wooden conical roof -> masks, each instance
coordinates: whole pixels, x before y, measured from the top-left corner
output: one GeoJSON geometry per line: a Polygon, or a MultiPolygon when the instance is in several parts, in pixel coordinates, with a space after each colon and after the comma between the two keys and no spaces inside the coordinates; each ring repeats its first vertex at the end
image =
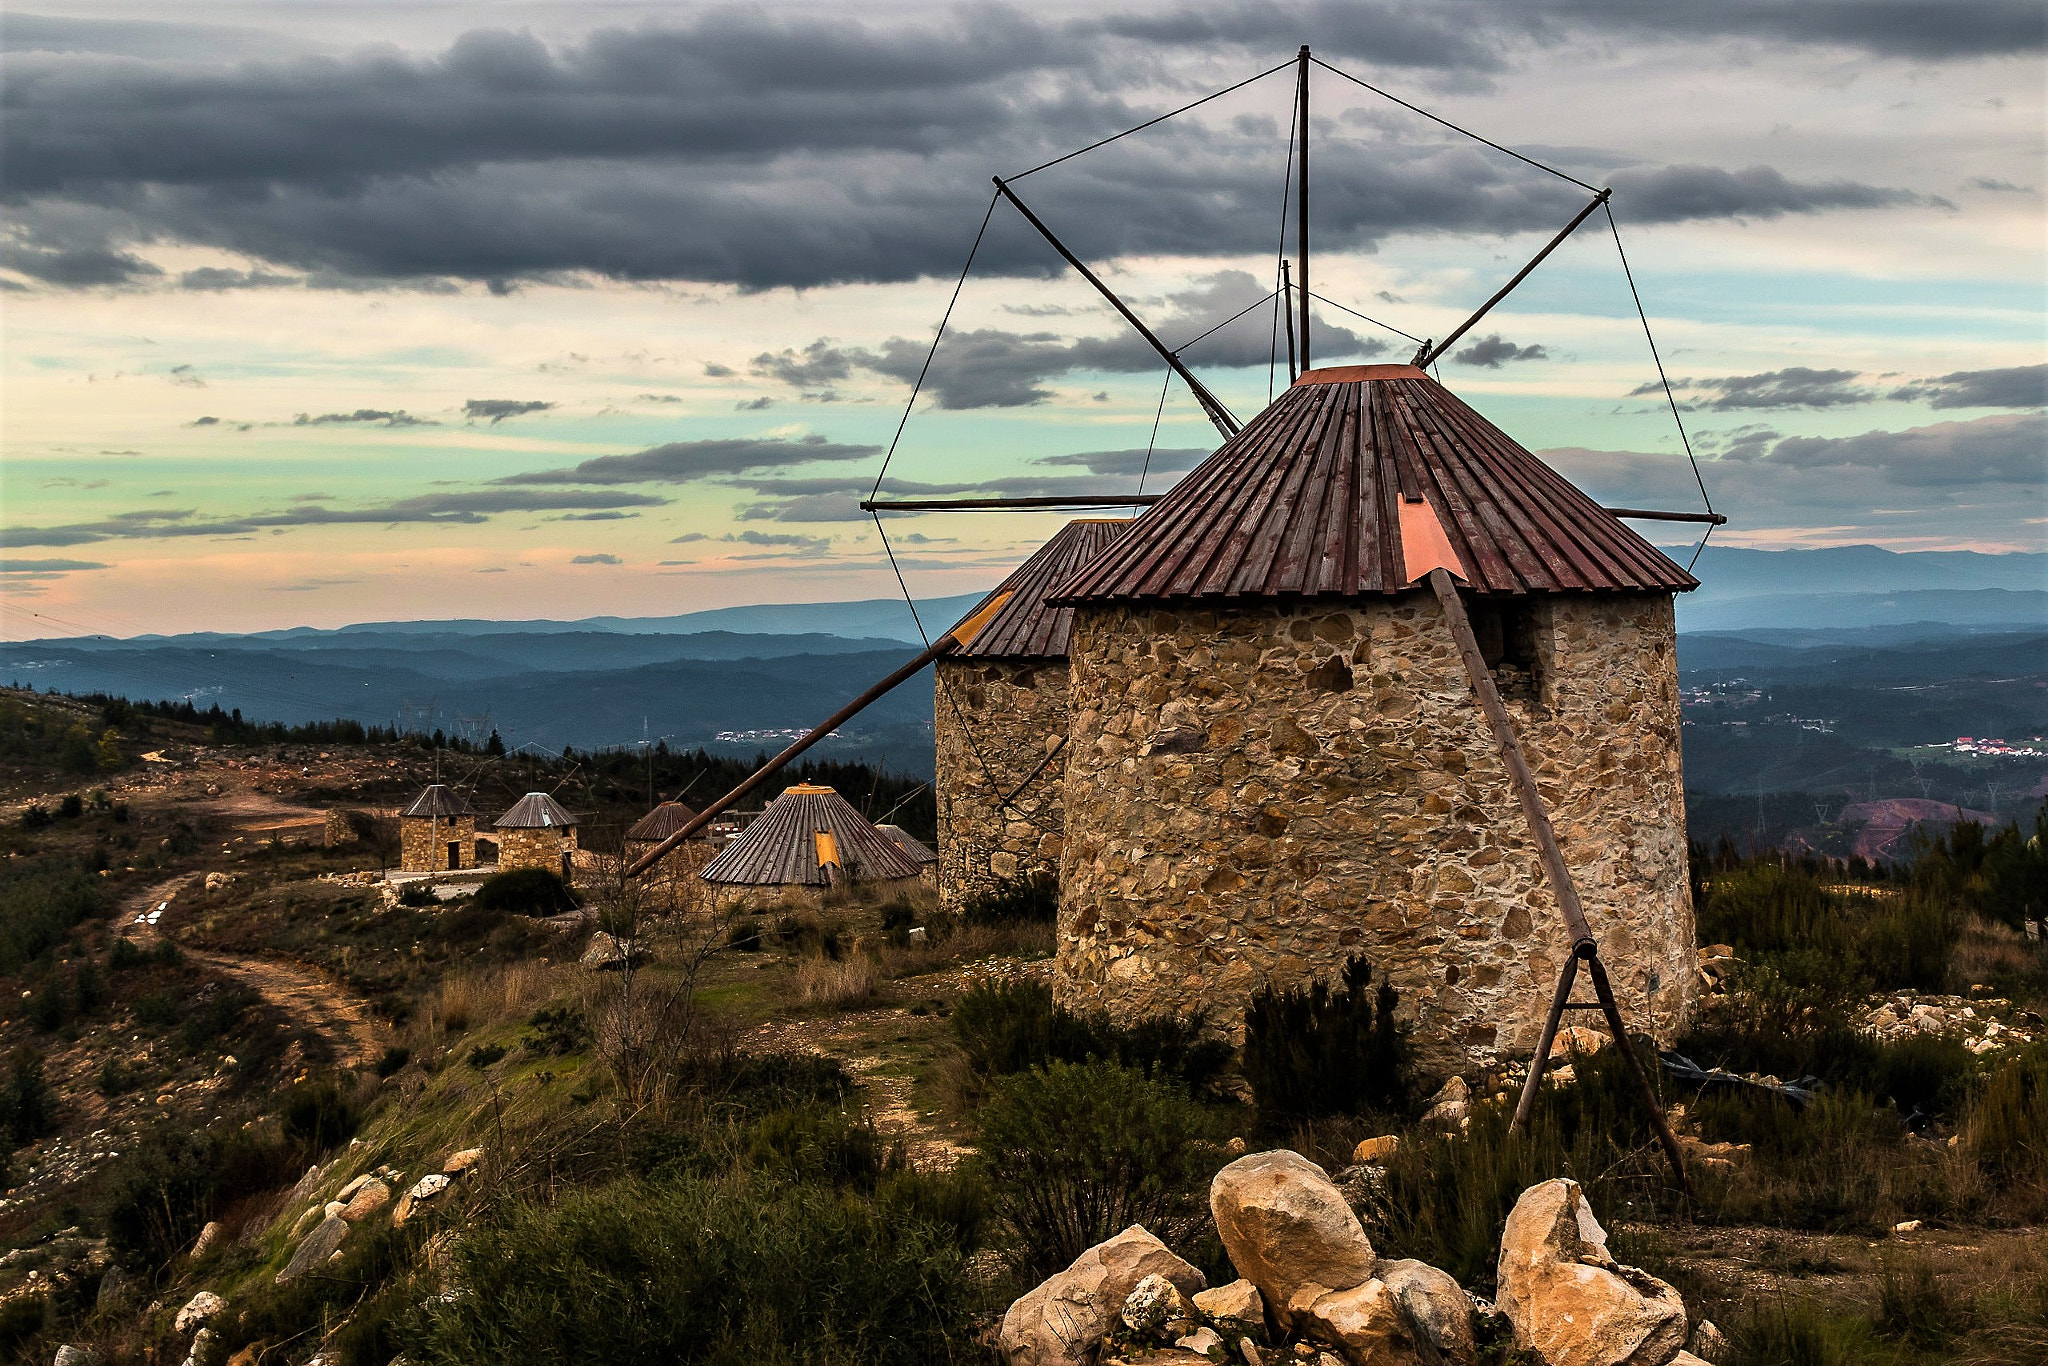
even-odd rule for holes
{"type": "Polygon", "coordinates": [[[527,828],[539,829],[548,828],[562,829],[576,827],[579,821],[548,794],[540,792],[529,792],[494,822],[494,827],[504,829],[527,828]]]}
{"type": "Polygon", "coordinates": [[[678,801],[663,801],[625,831],[625,839],[658,842],[684,828],[697,815],[692,809],[678,801]]]}
{"type": "Polygon", "coordinates": [[[997,596],[1008,592],[1012,597],[956,655],[960,657],[1065,659],[1073,622],[1071,608],[1050,606],[1046,600],[1049,593],[1117,540],[1132,524],[1129,519],[1080,519],[1072,521],[1014,571],[973,610],[978,611],[997,596]]]}
{"type": "Polygon", "coordinates": [[[1408,591],[1424,536],[1435,541],[1438,523],[1460,578],[1477,593],[1688,592],[1698,581],[1549,467],[1414,365],[1372,365],[1310,371],[1050,595],[1056,605],[1124,601],[1347,597],[1408,591]],[[1403,530],[1414,543],[1404,555],[1403,530]]]}
{"type": "Polygon", "coordinates": [[[867,820],[831,787],[799,783],[787,789],[698,873],[705,881],[738,885],[828,885],[828,878],[819,861],[818,834],[829,834],[836,845],[842,870],[852,878],[882,880],[918,877],[919,868],[892,840],[867,820]]]}
{"type": "Polygon", "coordinates": [[[426,787],[400,815],[410,818],[452,818],[474,814],[473,809],[467,800],[445,784],[433,783],[426,787]]]}

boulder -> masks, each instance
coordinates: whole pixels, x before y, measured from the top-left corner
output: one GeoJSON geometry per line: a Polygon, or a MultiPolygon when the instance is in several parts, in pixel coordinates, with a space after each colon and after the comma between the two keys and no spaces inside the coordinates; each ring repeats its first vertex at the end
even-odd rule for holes
{"type": "Polygon", "coordinates": [[[1193,1307],[1213,1322],[1254,1332],[1262,1331],[1265,1324],[1265,1308],[1263,1298],[1255,1285],[1249,1280],[1241,1279],[1225,1285],[1197,1292],[1192,1298],[1193,1307]]]}
{"type": "Polygon", "coordinates": [[[1688,1350],[1681,1350],[1672,1357],[1666,1366],[1713,1366],[1713,1363],[1708,1362],[1688,1350]]]}
{"type": "Polygon", "coordinates": [[[116,1263],[108,1267],[100,1281],[95,1299],[95,1309],[108,1309],[123,1303],[133,1290],[134,1282],[116,1263]]]}
{"type": "Polygon", "coordinates": [[[364,1173],[352,1179],[341,1188],[336,1194],[335,1199],[346,1204],[366,1184],[375,1178],[373,1173],[364,1173]]]}
{"type": "Polygon", "coordinates": [[[1142,1226],[1135,1225],[1083,1253],[1067,1268],[1015,1301],[1004,1316],[997,1340],[1005,1366],[1066,1366],[1091,1359],[1133,1290],[1150,1275],[1162,1275],[1186,1295],[1205,1288],[1203,1273],[1171,1252],[1142,1226]]]}
{"type": "Polygon", "coordinates": [[[1355,1213],[1321,1167],[1292,1151],[1278,1150],[1248,1155],[1221,1168],[1211,1184],[1210,1203],[1216,1226],[1234,1268],[1257,1287],[1265,1303],[1287,1324],[1291,1302],[1304,1286],[1315,1285],[1327,1290],[1347,1290],[1371,1279],[1376,1256],[1355,1213]]]}
{"type": "Polygon", "coordinates": [[[623,940],[603,931],[596,931],[592,936],[580,961],[582,967],[596,971],[620,971],[645,959],[646,954],[644,949],[632,941],[623,940]]]}
{"type": "Polygon", "coordinates": [[[72,1345],[66,1344],[58,1347],[53,1359],[53,1366],[91,1366],[95,1359],[88,1350],[72,1345]]]}
{"type": "Polygon", "coordinates": [[[323,1216],[328,1217],[339,1217],[347,1206],[346,1202],[340,1200],[328,1201],[323,1208],[323,1216]]]}
{"type": "Polygon", "coordinates": [[[1213,1329],[1205,1326],[1197,1329],[1193,1332],[1176,1340],[1174,1346],[1182,1350],[1207,1358],[1213,1352],[1224,1349],[1225,1344],[1221,1336],[1213,1329]]]}
{"type": "Polygon", "coordinates": [[[1354,1149],[1353,1164],[1382,1164],[1397,1151],[1400,1145],[1400,1136],[1391,1134],[1361,1140],[1354,1149]]]}
{"type": "Polygon", "coordinates": [[[1155,1273],[1145,1277],[1127,1296],[1121,1311],[1122,1322],[1132,1333],[1156,1342],[1184,1336],[1195,1327],[1195,1310],[1187,1295],[1166,1276],[1155,1273]]]}
{"type": "Polygon", "coordinates": [[[201,1366],[208,1360],[214,1335],[211,1329],[202,1328],[194,1336],[184,1366],[201,1366]]]}
{"type": "Polygon", "coordinates": [[[322,1264],[339,1249],[351,1226],[338,1216],[328,1216],[300,1243],[286,1267],[276,1275],[276,1284],[286,1284],[322,1264]]]}
{"type": "Polygon", "coordinates": [[[218,1242],[223,1232],[221,1224],[217,1221],[208,1221],[202,1228],[189,1255],[195,1259],[205,1256],[218,1242]]]}
{"type": "Polygon", "coordinates": [[[473,1147],[453,1153],[446,1159],[441,1170],[442,1174],[452,1177],[465,1175],[477,1166],[483,1158],[484,1150],[480,1147],[473,1147]]]}
{"type": "Polygon", "coordinates": [[[436,1199],[452,1184],[451,1178],[435,1173],[421,1177],[400,1199],[392,1217],[393,1228],[402,1227],[418,1211],[419,1207],[436,1199]]]}
{"type": "Polygon", "coordinates": [[[1694,1325],[1686,1350],[1710,1362],[1717,1361],[1729,1354],[1730,1345],[1726,1337],[1711,1320],[1700,1319],[1694,1325]]]}
{"type": "Polygon", "coordinates": [[[221,1297],[213,1292],[201,1290],[178,1311],[173,1324],[174,1332],[181,1335],[199,1328],[220,1312],[225,1306],[221,1297]]]}
{"type": "Polygon", "coordinates": [[[1288,1306],[1294,1326],[1325,1342],[1342,1347],[1352,1362],[1380,1366],[1427,1366],[1433,1354],[1421,1341],[1393,1292],[1379,1279],[1370,1279],[1360,1285],[1341,1291],[1320,1290],[1313,1286],[1304,1287],[1288,1306]]]}
{"type": "Polygon", "coordinates": [[[1443,1361],[1460,1365],[1477,1361],[1473,1302],[1456,1280],[1447,1273],[1416,1259],[1382,1260],[1376,1265],[1376,1278],[1384,1284],[1400,1306],[1416,1336],[1432,1348],[1443,1361]]]}
{"type": "Polygon", "coordinates": [[[1507,1221],[1498,1262],[1499,1308],[1508,1316],[1518,1345],[1538,1352],[1550,1366],[1666,1366],[1686,1341],[1688,1324],[1684,1306],[1675,1288],[1637,1269],[1617,1264],[1608,1252],[1605,1236],[1576,1182],[1560,1179],[1542,1183],[1523,1192],[1507,1221]]]}
{"type": "Polygon", "coordinates": [[[1452,1076],[1431,1099],[1423,1117],[1424,1122],[1440,1130],[1460,1129],[1468,1119],[1470,1104],[1470,1088],[1461,1076],[1452,1076]]]}
{"type": "Polygon", "coordinates": [[[339,1217],[351,1223],[357,1223],[374,1214],[392,1200],[390,1187],[372,1177],[361,1184],[339,1212],[339,1217]]]}

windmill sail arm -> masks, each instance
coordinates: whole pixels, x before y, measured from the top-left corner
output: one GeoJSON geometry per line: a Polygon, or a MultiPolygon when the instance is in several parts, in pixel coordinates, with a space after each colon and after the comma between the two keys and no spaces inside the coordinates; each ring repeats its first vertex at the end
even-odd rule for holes
{"type": "Polygon", "coordinates": [[[1237,434],[1241,425],[1229,411],[1135,313],[1077,256],[1070,250],[999,176],[992,179],[998,190],[1048,242],[1139,334],[1186,384],[1206,415],[1226,439],[1237,434]]]}

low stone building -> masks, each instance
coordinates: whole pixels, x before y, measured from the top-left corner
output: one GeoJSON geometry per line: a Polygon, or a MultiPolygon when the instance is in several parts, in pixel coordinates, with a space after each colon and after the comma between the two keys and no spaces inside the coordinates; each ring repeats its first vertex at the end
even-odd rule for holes
{"type": "Polygon", "coordinates": [[[476,816],[468,801],[445,784],[435,783],[425,788],[399,815],[400,871],[410,873],[447,872],[475,866],[476,816]]]}
{"type": "Polygon", "coordinates": [[[1420,578],[1439,564],[1461,579],[1471,617],[1539,783],[1610,973],[1632,1023],[1666,1039],[1681,1026],[1693,992],[1694,932],[1687,873],[1672,595],[1697,585],[1683,570],[1415,367],[1368,366],[1310,372],[1053,595],[1075,609],[1056,992],[1065,1004],[1131,1017],[1204,1008],[1225,1032],[1241,1032],[1244,1002],[1259,985],[1334,978],[1350,955],[1363,954],[1396,986],[1424,1061],[1453,1069],[1532,1047],[1570,939],[1441,608],[1420,578]]]}
{"type": "Polygon", "coordinates": [[[572,857],[578,846],[577,820],[546,793],[529,792],[493,823],[497,834],[499,871],[543,867],[567,879],[572,873],[572,857]]]}
{"type": "Polygon", "coordinates": [[[940,660],[935,667],[935,725],[938,882],[942,906],[957,910],[964,900],[1010,879],[1057,873],[1064,838],[1063,755],[1069,731],[1067,650],[1073,611],[1047,605],[1046,594],[1115,540],[1131,523],[1125,519],[1081,519],[1071,522],[1004,580],[975,610],[1007,593],[1011,596],[965,647],[940,660]]]}
{"type": "Polygon", "coordinates": [[[820,891],[852,881],[913,882],[920,869],[895,843],[827,785],[795,784],[784,791],[742,832],[732,839],[698,874],[718,901],[773,889],[806,888],[820,891]]]}
{"type": "MultiPolygon", "coordinates": [[[[687,826],[698,814],[680,801],[663,801],[628,829],[624,837],[624,857],[629,865],[651,851],[663,841],[687,826]]],[[[673,848],[649,871],[649,875],[669,879],[689,879],[716,855],[716,845],[707,834],[701,834],[673,848]]]]}

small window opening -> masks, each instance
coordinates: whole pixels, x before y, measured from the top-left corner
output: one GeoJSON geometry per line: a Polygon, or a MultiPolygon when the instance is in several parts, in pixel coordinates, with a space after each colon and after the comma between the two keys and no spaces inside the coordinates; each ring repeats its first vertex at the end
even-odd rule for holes
{"type": "Polygon", "coordinates": [[[1469,604],[1468,614],[1484,661],[1493,674],[1496,686],[1504,700],[1535,704],[1538,699],[1536,605],[1526,598],[1501,602],[1476,601],[1469,604]]]}

